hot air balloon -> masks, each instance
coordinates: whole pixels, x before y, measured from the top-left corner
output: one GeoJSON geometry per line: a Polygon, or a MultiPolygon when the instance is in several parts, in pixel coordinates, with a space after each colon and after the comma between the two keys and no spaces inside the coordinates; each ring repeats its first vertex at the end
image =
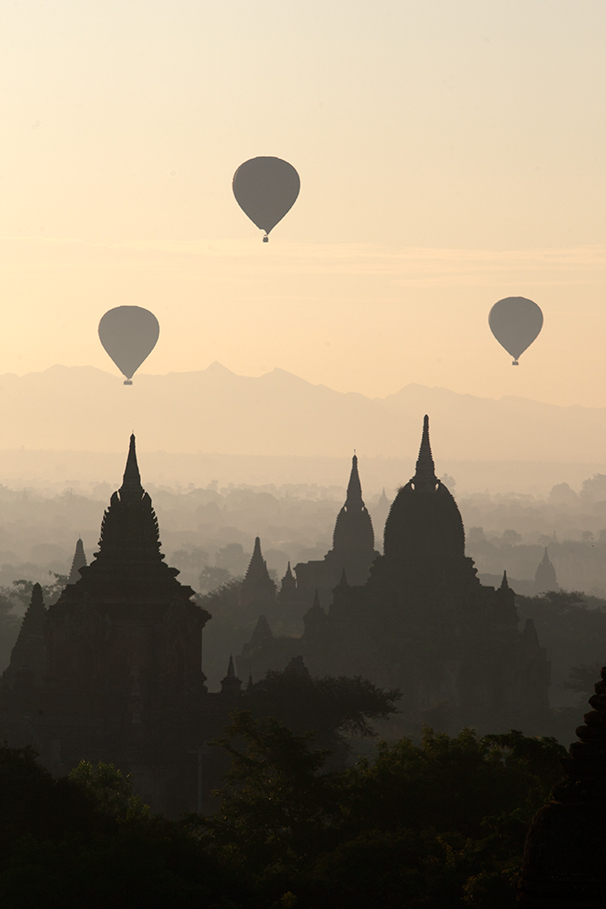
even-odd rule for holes
{"type": "Polygon", "coordinates": [[[110,310],[101,318],[98,329],[99,336],[102,344],[108,354],[126,378],[124,385],[132,385],[132,376],[154,348],[159,336],[159,322],[149,310],[136,306],[120,306],[110,310]]]}
{"type": "Polygon", "coordinates": [[[502,346],[514,359],[512,365],[519,366],[518,358],[532,343],[540,333],[543,323],[543,315],[539,306],[531,300],[521,297],[509,297],[499,300],[491,309],[489,315],[489,326],[494,336],[502,346]]]}
{"type": "Polygon", "coordinates": [[[292,207],[298,196],[300,188],[300,178],[294,167],[287,162],[277,157],[256,157],[241,164],[234,174],[232,186],[236,200],[245,213],[257,227],[264,231],[263,242],[268,242],[268,234],[292,207]]]}

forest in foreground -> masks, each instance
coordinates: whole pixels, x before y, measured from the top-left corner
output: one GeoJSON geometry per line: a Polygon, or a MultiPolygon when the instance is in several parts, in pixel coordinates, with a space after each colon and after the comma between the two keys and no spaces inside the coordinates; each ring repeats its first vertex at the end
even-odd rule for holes
{"type": "Polygon", "coordinates": [[[154,909],[195,907],[209,909],[331,909],[335,906],[439,909],[459,907],[513,908],[527,827],[562,774],[560,760],[565,750],[552,739],[527,738],[518,732],[480,737],[468,729],[451,738],[426,729],[418,746],[407,739],[380,744],[374,760],[362,759],[348,767],[331,767],[330,751],[318,748],[311,734],[294,732],[278,720],[238,710],[217,746],[231,758],[214,815],[192,815],[175,821],[153,815],[133,792],[129,777],[110,765],[81,763],[64,779],[53,779],[37,762],[32,750],[0,749],[0,796],[3,806],[0,828],[0,902],[17,909],[40,905],[56,909],[154,909]]]}

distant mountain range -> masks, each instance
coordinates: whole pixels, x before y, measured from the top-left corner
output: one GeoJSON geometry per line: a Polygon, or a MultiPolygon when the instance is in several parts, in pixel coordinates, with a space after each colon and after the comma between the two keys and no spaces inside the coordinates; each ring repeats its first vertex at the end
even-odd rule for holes
{"type": "Polygon", "coordinates": [[[278,368],[257,378],[239,376],[215,362],[204,371],[135,376],[133,387],[124,387],[120,378],[95,368],[55,366],[40,373],[0,375],[0,449],[123,452],[130,432],[135,430],[141,450],[255,456],[349,457],[355,448],[362,457],[413,458],[418,450],[423,414],[429,413],[434,452],[442,459],[476,461],[606,462],[606,408],[562,407],[509,396],[495,400],[412,384],[383,399],[336,392],[322,385],[314,385],[278,368]]]}
{"type": "Polygon", "coordinates": [[[494,400],[411,384],[382,400],[313,385],[279,369],[258,378],[241,377],[216,363],[202,372],[136,376],[132,387],[124,387],[121,378],[91,367],[54,367],[38,374],[0,376],[0,483],[12,488],[77,489],[108,482],[114,489],[121,475],[130,432],[136,433],[144,484],[205,486],[214,479],[220,484],[345,486],[354,448],[360,456],[364,491],[368,495],[399,486],[411,477],[419,445],[423,413],[430,414],[432,440],[438,476],[449,474],[457,479],[457,491],[547,493],[552,486],[565,480],[577,489],[585,478],[606,470],[606,409],[559,407],[511,397],[494,400]]]}

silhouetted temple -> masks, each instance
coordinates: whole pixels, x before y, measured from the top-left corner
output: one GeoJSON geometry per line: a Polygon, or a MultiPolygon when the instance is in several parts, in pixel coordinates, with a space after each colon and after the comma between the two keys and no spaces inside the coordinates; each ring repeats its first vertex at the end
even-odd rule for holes
{"type": "Polygon", "coordinates": [[[382,538],[384,533],[384,526],[390,510],[390,502],[385,493],[385,488],[383,488],[382,493],[378,501],[372,510],[374,526],[377,530],[378,535],[382,538]]]}
{"type": "Polygon", "coordinates": [[[254,615],[267,612],[272,613],[276,604],[276,584],[270,577],[265,560],[262,555],[260,538],[256,536],[252,556],[243,581],[240,592],[240,606],[244,613],[254,615]]]}
{"type": "Polygon", "coordinates": [[[70,571],[67,582],[67,584],[75,584],[80,578],[80,570],[86,566],[87,562],[84,550],[82,539],[78,539],[70,571]]]}
{"type": "Polygon", "coordinates": [[[313,675],[361,675],[381,686],[397,687],[403,691],[402,707],[409,716],[452,727],[469,724],[481,727],[521,723],[524,719],[540,718],[547,713],[550,667],[531,620],[520,632],[514,591],[510,589],[505,575],[499,589],[481,586],[473,560],[466,556],[463,522],[455,500],[444,484],[436,477],[429,436],[429,420],[425,417],[415,476],[400,489],[392,505],[385,526],[383,555],[374,554],[371,522],[362,502],[355,458],[346,508],[338,517],[332,554],[341,551],[341,539],[352,539],[342,531],[345,520],[355,540],[364,541],[365,571],[374,558],[368,579],[359,581],[359,570],[340,564],[327,610],[315,590],[307,588],[309,606],[304,618],[305,631],[299,639],[275,638],[245,647],[243,654],[256,679],[270,669],[282,670],[293,656],[301,654],[313,675]]]}
{"type": "MultiPolygon", "coordinates": [[[[113,494],[102,521],[99,549],[88,567],[78,547],[74,561],[80,577],[68,583],[57,602],[45,610],[39,585],[34,586],[31,602],[2,682],[0,698],[1,734],[13,745],[32,744],[52,771],[64,775],[82,759],[111,762],[132,773],[140,793],[157,809],[174,815],[196,808],[197,765],[193,753],[220,730],[228,714],[227,699],[207,693],[201,665],[201,632],[210,615],[192,601],[193,590],[177,581],[178,570],[168,567],[160,550],[158,523],[149,496],[141,485],[133,435],[121,489],[113,494]]],[[[235,691],[237,680],[231,662],[223,688],[235,691]]]]}
{"type": "Polygon", "coordinates": [[[542,808],[534,818],[527,836],[518,900],[519,905],[533,909],[582,909],[601,909],[606,903],[606,823],[606,667],[601,670],[601,681],[595,685],[595,693],[589,700],[592,710],[584,715],[584,723],[576,731],[579,740],[570,746],[569,755],[564,761],[564,777],[554,790],[551,802],[542,808]]]}
{"type": "Polygon", "coordinates": [[[558,586],[555,569],[549,557],[547,548],[545,546],[544,555],[536,570],[534,587],[537,594],[557,590],[558,586]]]}
{"type": "Polygon", "coordinates": [[[364,584],[368,577],[371,565],[378,553],[374,550],[374,532],[371,517],[364,503],[358,469],[358,458],[354,454],[345,503],[337,515],[333,536],[333,546],[323,559],[296,564],[295,569],[296,583],[289,567],[282,581],[279,601],[287,608],[298,610],[300,615],[307,609],[316,595],[322,605],[328,606],[332,598],[332,592],[344,569],[353,584],[364,584]]]}

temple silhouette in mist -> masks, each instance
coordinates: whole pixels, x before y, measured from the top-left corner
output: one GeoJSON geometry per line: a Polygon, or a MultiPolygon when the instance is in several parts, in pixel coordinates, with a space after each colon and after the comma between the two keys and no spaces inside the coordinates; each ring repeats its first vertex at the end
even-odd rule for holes
{"type": "Polygon", "coordinates": [[[402,689],[402,711],[415,722],[427,721],[447,730],[470,724],[493,731],[524,723],[541,723],[548,710],[549,665],[530,619],[522,631],[506,575],[499,588],[481,586],[471,559],[466,556],[463,523],[454,498],[435,473],[426,416],[415,476],[399,491],[385,523],[383,555],[376,551],[372,520],[363,500],[356,456],[353,460],[345,503],[336,518],[332,549],[321,559],[289,567],[278,591],[270,577],[258,537],[240,593],[240,610],[257,623],[253,635],[236,660],[224,654],[227,671],[218,693],[208,692],[202,666],[201,634],[211,616],[194,601],[194,591],[177,580],[178,571],[167,565],[162,554],[157,520],[150,497],[142,487],[132,436],[121,488],[113,494],[102,521],[98,550],[89,565],[79,540],[68,582],[56,603],[47,609],[37,584],[0,687],[0,721],[3,734],[11,746],[32,745],[53,773],[64,775],[82,759],[109,762],[132,774],[138,791],[154,809],[174,816],[209,805],[207,795],[219,782],[220,768],[204,744],[219,734],[234,707],[246,702],[240,678],[261,679],[268,670],[280,670],[301,657],[312,675],[363,676],[375,684],[402,689]],[[302,636],[273,635],[271,621],[287,618],[304,623],[302,636]]]}
{"type": "MultiPolygon", "coordinates": [[[[33,745],[45,765],[58,775],[64,775],[82,759],[109,762],[132,774],[138,791],[156,810],[175,815],[196,809],[200,797],[197,789],[199,753],[206,741],[219,733],[227,720],[239,688],[233,684],[233,662],[229,667],[221,693],[208,694],[201,665],[201,634],[210,615],[192,601],[194,591],[177,580],[178,571],[165,563],[160,547],[158,523],[150,497],[142,487],[132,435],[122,486],[114,493],[102,521],[99,549],[88,566],[79,540],[68,583],[57,602],[46,610],[40,585],[36,584],[0,691],[0,717],[3,734],[12,746],[33,745]]],[[[209,781],[213,780],[212,755],[207,758],[209,781]]]]}
{"type": "MultiPolygon", "coordinates": [[[[364,506],[356,456],[353,463],[346,501],[336,519],[332,550],[321,560],[295,566],[296,581],[289,567],[278,598],[284,610],[296,610],[304,600],[309,605],[303,616],[304,632],[300,637],[274,636],[270,618],[277,613],[273,600],[268,599],[253,634],[238,659],[238,670],[259,679],[269,670],[283,670],[293,657],[302,657],[313,675],[360,675],[381,686],[398,687],[403,693],[401,706],[409,716],[451,729],[466,725],[494,728],[524,722],[539,722],[547,716],[550,667],[531,619],[520,631],[514,591],[508,585],[506,572],[499,588],[481,586],[472,559],[466,556],[463,522],[454,497],[436,475],[429,437],[429,419],[425,417],[415,475],[397,494],[385,523],[383,555],[374,551],[374,534],[370,515],[364,506]]],[[[260,556],[259,541],[254,551],[260,556]]]]}

